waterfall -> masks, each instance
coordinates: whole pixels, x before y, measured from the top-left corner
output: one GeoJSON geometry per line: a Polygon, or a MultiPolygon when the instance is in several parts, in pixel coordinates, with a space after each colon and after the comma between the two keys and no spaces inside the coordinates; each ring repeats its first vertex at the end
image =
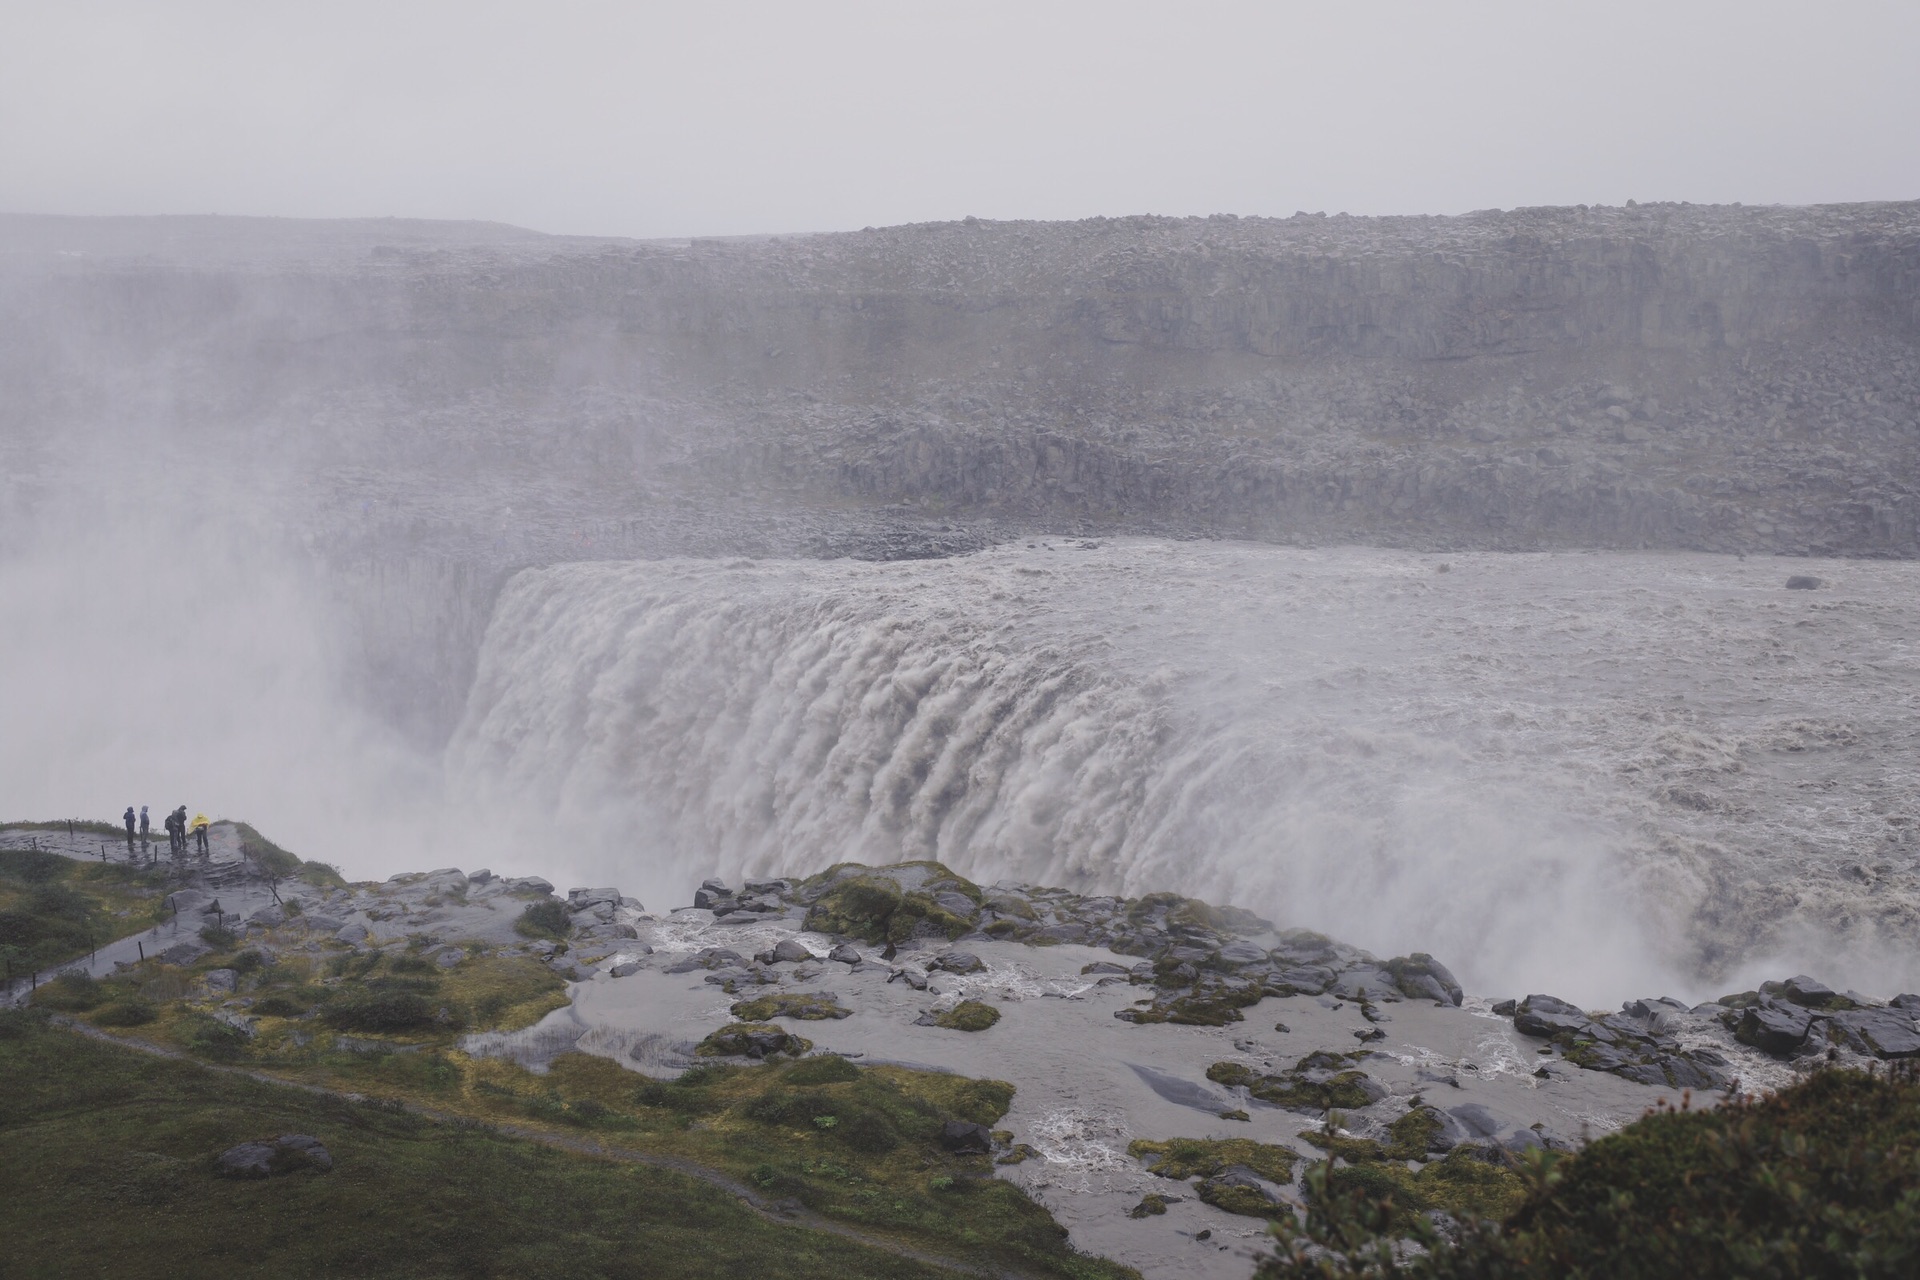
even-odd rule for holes
{"type": "MultiPolygon", "coordinates": [[[[1814,872],[1779,855],[1779,824],[1838,853],[1859,833],[1827,829],[1784,806],[1742,820],[1752,781],[1743,765],[1798,719],[1773,678],[1773,708],[1756,717],[1749,694],[1781,626],[1774,566],[1706,556],[1452,556],[1364,550],[1307,551],[1234,544],[1048,541],[930,562],[684,561],[567,564],[518,574],[499,601],[447,765],[478,806],[514,807],[587,847],[607,875],[682,899],[702,876],[808,872],[845,860],[938,859],[982,883],[1005,877],[1127,895],[1167,888],[1251,908],[1283,924],[1313,927],[1382,953],[1433,950],[1483,990],[1696,988],[1766,949],[1805,943],[1767,934],[1770,885],[1814,872]]],[[[1872,706],[1832,679],[1798,693],[1830,726],[1852,707],[1852,735],[1871,731],[1872,706]]],[[[1913,611],[1906,566],[1856,565],[1848,573],[1888,578],[1877,608],[1913,611]]]]}

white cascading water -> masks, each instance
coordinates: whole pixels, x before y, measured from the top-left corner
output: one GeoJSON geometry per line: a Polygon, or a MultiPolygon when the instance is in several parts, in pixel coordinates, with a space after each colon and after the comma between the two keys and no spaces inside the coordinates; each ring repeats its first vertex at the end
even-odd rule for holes
{"type": "Polygon", "coordinates": [[[1832,980],[1881,987],[1913,978],[1914,857],[1885,801],[1915,777],[1920,570],[1907,564],[1750,561],[1695,555],[1426,555],[1363,549],[1310,551],[1236,544],[1056,540],[941,561],[575,563],[521,573],[498,601],[465,718],[448,752],[449,776],[482,813],[510,816],[568,849],[567,868],[681,902],[701,877],[812,871],[842,860],[938,859],[983,883],[1003,877],[1129,894],[1168,888],[1245,907],[1382,952],[1434,951],[1479,991],[1555,990],[1581,1000],[1718,989],[1754,968],[1821,965],[1832,980]],[[1783,592],[1785,574],[1813,569],[1838,581],[1824,593],[1783,592]]]}

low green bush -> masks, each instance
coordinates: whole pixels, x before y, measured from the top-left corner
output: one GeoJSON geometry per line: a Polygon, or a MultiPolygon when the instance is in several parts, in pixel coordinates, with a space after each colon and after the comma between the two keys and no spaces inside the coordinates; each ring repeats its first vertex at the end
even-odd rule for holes
{"type": "Polygon", "coordinates": [[[158,1016],[155,1007],[139,999],[112,1001],[101,1007],[93,1016],[93,1020],[97,1025],[113,1027],[129,1027],[143,1025],[154,1021],[158,1016]]]}
{"type": "Polygon", "coordinates": [[[522,935],[537,938],[542,937],[565,941],[570,932],[571,922],[565,904],[556,899],[548,898],[528,905],[515,922],[515,930],[522,935]]]}
{"type": "Polygon", "coordinates": [[[63,1012],[83,1012],[96,1008],[108,998],[108,994],[97,980],[83,972],[70,970],[59,975],[52,981],[41,985],[34,996],[34,1002],[41,1007],[63,1012]]]}

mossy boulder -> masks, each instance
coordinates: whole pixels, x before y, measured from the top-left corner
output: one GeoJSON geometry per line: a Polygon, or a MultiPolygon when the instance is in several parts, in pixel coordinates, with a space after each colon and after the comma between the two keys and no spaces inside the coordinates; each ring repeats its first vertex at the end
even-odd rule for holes
{"type": "Polygon", "coordinates": [[[730,1010],[734,1017],[748,1023],[765,1023],[777,1016],[800,1020],[835,1020],[850,1017],[853,1011],[839,1004],[836,997],[829,993],[776,993],[734,1003],[730,1010]]]}
{"type": "Polygon", "coordinates": [[[1202,1180],[1197,1186],[1196,1194],[1202,1202],[1229,1213],[1244,1216],[1271,1219],[1291,1210],[1248,1170],[1234,1167],[1220,1175],[1202,1180]]]}
{"type": "Polygon", "coordinates": [[[916,862],[876,868],[844,863],[804,882],[795,894],[810,907],[803,926],[814,931],[857,938],[871,945],[904,941],[913,936],[943,936],[950,940],[972,930],[982,897],[980,889],[937,862],[916,862]]]}
{"type": "Polygon", "coordinates": [[[811,1050],[812,1043],[772,1024],[743,1022],[730,1024],[715,1031],[702,1040],[695,1051],[698,1055],[719,1057],[740,1056],[759,1059],[783,1055],[801,1055],[811,1050]]]}
{"type": "Polygon", "coordinates": [[[931,1025],[947,1029],[971,1032],[983,1031],[992,1027],[1001,1019],[1000,1011],[994,1006],[982,1001],[969,999],[933,1016],[931,1025]]]}
{"type": "Polygon", "coordinates": [[[1232,1087],[1243,1087],[1257,1100],[1295,1110],[1322,1112],[1332,1109],[1353,1110],[1371,1105],[1385,1096],[1385,1090],[1366,1073],[1354,1067],[1349,1057],[1318,1051],[1301,1059],[1291,1070],[1280,1074],[1262,1074],[1240,1063],[1224,1061],[1211,1064],[1206,1073],[1209,1080],[1232,1087]]]}
{"type": "Polygon", "coordinates": [[[1164,1141],[1135,1140],[1128,1145],[1128,1155],[1146,1161],[1148,1172],[1160,1177],[1179,1180],[1192,1177],[1213,1178],[1235,1168],[1247,1170],[1268,1181],[1283,1185],[1292,1182],[1294,1167],[1300,1157],[1288,1147],[1261,1143],[1248,1139],[1205,1139],[1175,1138],[1164,1141]]]}

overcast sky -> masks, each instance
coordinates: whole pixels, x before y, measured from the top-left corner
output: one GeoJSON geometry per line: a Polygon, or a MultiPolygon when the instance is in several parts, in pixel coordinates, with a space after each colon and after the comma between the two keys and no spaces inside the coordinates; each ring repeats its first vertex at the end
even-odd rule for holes
{"type": "Polygon", "coordinates": [[[648,236],[836,229],[963,216],[1048,219],[1131,213],[1451,212],[1518,205],[1667,199],[1790,203],[1920,198],[1920,2],[1404,3],[1044,3],[688,3],[276,0],[0,0],[0,209],[31,212],[358,215],[496,219],[554,232],[648,236]]]}

